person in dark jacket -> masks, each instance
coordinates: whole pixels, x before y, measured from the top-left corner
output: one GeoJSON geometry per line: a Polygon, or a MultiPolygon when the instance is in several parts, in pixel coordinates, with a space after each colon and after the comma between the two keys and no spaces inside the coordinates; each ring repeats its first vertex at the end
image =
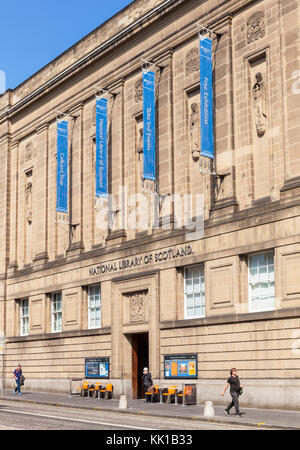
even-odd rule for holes
{"type": "Polygon", "coordinates": [[[152,376],[147,367],[143,369],[143,372],[142,381],[144,389],[144,393],[146,393],[148,391],[149,387],[153,386],[152,376]]]}
{"type": "Polygon", "coordinates": [[[20,363],[15,370],[13,372],[16,383],[16,387],[14,391],[14,395],[15,394],[18,392],[19,395],[22,395],[21,388],[20,390],[21,383],[22,369],[20,363]]]}
{"type": "Polygon", "coordinates": [[[241,394],[242,386],[240,383],[239,377],[238,377],[236,368],[232,368],[230,371],[230,376],[227,381],[227,383],[221,395],[224,396],[225,393],[229,385],[230,387],[230,394],[232,398],[232,400],[225,410],[225,411],[228,415],[230,410],[233,406],[235,406],[236,414],[237,416],[241,417],[241,414],[239,408],[239,395],[241,394]]]}

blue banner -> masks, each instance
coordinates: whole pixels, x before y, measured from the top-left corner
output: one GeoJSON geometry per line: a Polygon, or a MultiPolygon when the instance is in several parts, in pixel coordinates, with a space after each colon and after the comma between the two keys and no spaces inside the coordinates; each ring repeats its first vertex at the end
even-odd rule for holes
{"type": "Polygon", "coordinates": [[[155,159],[155,72],[148,71],[143,73],[143,173],[144,179],[156,180],[155,159]]]}
{"type": "Polygon", "coordinates": [[[212,40],[208,38],[200,38],[200,99],[201,121],[201,155],[211,158],[214,158],[214,149],[213,126],[213,100],[212,77],[212,40]]]}
{"type": "Polygon", "coordinates": [[[96,162],[95,166],[96,170],[96,190],[96,197],[107,197],[108,193],[108,165],[107,142],[107,99],[101,98],[97,98],[96,101],[96,162]]]}
{"type": "Polygon", "coordinates": [[[68,121],[58,121],[57,124],[57,204],[56,211],[61,212],[68,213],[68,121]]]}

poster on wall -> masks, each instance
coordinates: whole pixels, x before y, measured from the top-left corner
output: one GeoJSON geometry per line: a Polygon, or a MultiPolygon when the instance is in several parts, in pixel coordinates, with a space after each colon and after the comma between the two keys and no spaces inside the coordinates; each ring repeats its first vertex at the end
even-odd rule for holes
{"type": "Polygon", "coordinates": [[[175,355],[164,355],[164,379],[182,379],[184,378],[189,379],[197,379],[197,354],[177,354],[175,355]]]}
{"type": "Polygon", "coordinates": [[[105,358],[86,358],[85,361],[85,378],[109,378],[110,360],[111,359],[107,357],[105,358]]]}

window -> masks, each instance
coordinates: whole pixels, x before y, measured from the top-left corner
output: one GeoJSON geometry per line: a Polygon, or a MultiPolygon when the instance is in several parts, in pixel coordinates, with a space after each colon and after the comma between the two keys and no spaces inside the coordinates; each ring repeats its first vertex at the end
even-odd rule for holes
{"type": "Polygon", "coordinates": [[[184,283],[185,305],[185,319],[203,317],[205,316],[205,297],[204,274],[204,266],[202,265],[192,267],[184,269],[184,283]]]}
{"type": "Polygon", "coordinates": [[[20,334],[21,336],[25,336],[28,335],[29,329],[29,300],[27,299],[22,299],[19,304],[20,306],[20,334]]]}
{"type": "Polygon", "coordinates": [[[62,331],[62,296],[61,292],[57,293],[53,293],[52,296],[51,304],[52,308],[52,332],[58,332],[62,331]]]}
{"type": "Polygon", "coordinates": [[[100,285],[97,285],[93,286],[89,286],[88,289],[88,327],[89,329],[96,328],[100,328],[101,326],[101,298],[100,285]]]}
{"type": "Polygon", "coordinates": [[[249,273],[249,311],[252,312],[274,309],[274,299],[275,295],[274,288],[274,256],[273,252],[268,252],[266,253],[261,253],[252,255],[248,257],[249,273]]]}

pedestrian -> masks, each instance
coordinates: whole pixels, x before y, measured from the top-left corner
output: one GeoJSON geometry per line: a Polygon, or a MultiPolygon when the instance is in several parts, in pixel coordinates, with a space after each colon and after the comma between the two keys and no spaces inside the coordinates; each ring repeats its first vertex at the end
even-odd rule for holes
{"type": "Polygon", "coordinates": [[[232,400],[225,410],[226,414],[230,414],[230,410],[234,405],[235,407],[236,415],[240,417],[242,416],[239,409],[239,396],[241,395],[242,391],[242,386],[240,383],[239,377],[238,377],[236,368],[232,368],[230,371],[230,376],[227,380],[227,383],[221,395],[224,396],[225,393],[229,385],[230,387],[230,394],[232,398],[232,400]]]}
{"type": "Polygon", "coordinates": [[[17,367],[13,372],[16,383],[16,387],[14,390],[14,394],[15,396],[17,392],[20,395],[22,395],[21,388],[22,377],[23,377],[22,373],[22,369],[20,364],[19,363],[17,367]]]}
{"type": "Polygon", "coordinates": [[[153,386],[153,383],[151,373],[150,373],[148,368],[146,366],[143,370],[142,382],[143,384],[144,389],[144,393],[148,392],[148,389],[153,386]]]}

